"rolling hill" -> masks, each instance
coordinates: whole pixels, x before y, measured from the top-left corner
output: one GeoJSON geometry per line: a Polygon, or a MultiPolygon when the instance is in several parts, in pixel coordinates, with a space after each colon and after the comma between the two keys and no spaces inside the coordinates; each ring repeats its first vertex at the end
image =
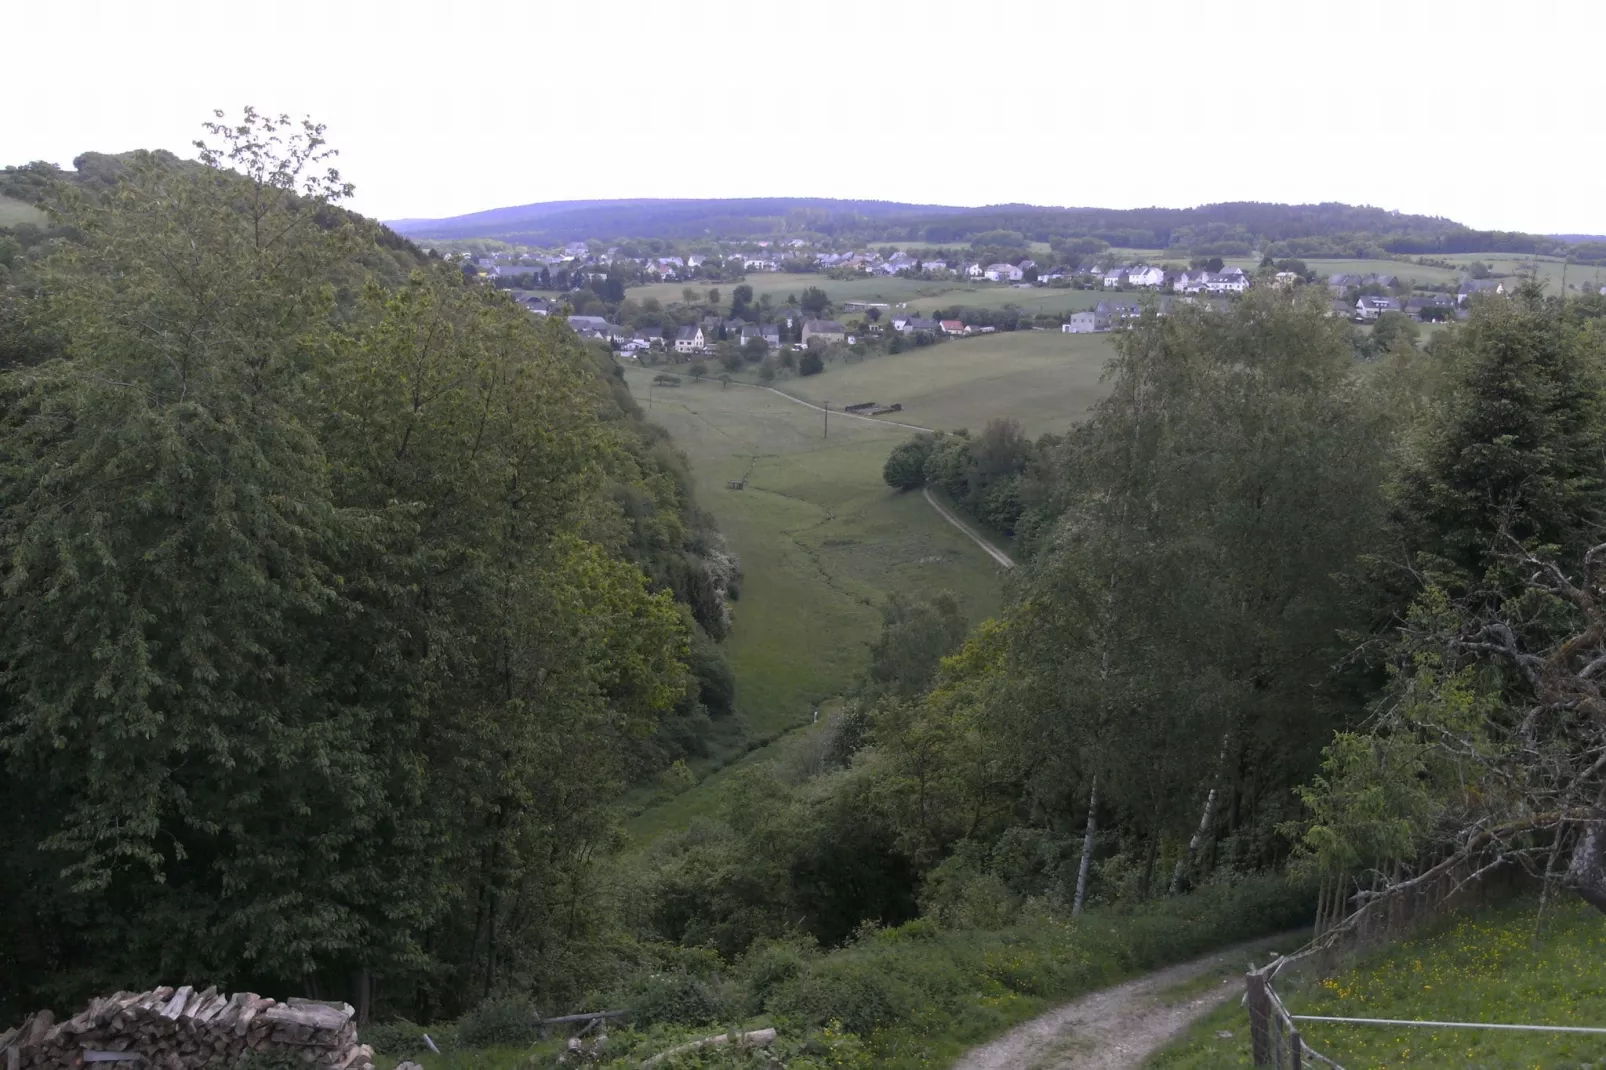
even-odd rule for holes
{"type": "Polygon", "coordinates": [[[909,204],[889,201],[812,198],[749,198],[741,199],[651,199],[556,201],[493,209],[444,219],[399,219],[389,225],[411,238],[441,240],[489,238],[537,247],[584,239],[706,239],[807,234],[853,241],[910,241],[952,243],[1005,238],[1042,242],[1088,236],[1124,248],[1173,248],[1224,256],[1266,252],[1279,256],[1365,257],[1480,252],[1524,254],[1565,252],[1570,244],[1567,238],[1473,229],[1449,219],[1336,203],[1292,205],[1255,202],[1230,202],[1187,208],[1104,209],[1011,204],[974,207],[909,204]]]}

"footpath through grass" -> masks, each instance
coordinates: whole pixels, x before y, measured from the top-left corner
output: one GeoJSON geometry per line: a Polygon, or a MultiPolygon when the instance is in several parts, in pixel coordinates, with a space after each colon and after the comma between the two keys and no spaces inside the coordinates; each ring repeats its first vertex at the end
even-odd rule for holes
{"type": "Polygon", "coordinates": [[[922,920],[879,933],[848,948],[824,955],[782,986],[767,1005],[782,1017],[805,1022],[839,1021],[868,1040],[875,1067],[893,1070],[945,1067],[965,1051],[1061,1003],[1167,965],[1183,962],[1228,945],[1305,925],[1314,907],[1309,891],[1274,878],[1253,878],[1234,885],[1210,886],[1184,896],[1139,905],[1093,909],[1077,920],[1026,911],[1018,923],[1008,929],[943,931],[922,920]]]}
{"type": "MultiPolygon", "coordinates": [[[[1494,908],[1452,916],[1409,940],[1365,955],[1327,976],[1310,970],[1278,982],[1278,991],[1292,1013],[1324,1016],[1606,1027],[1606,917],[1571,897],[1552,904],[1539,925],[1536,899],[1525,898],[1494,908]]],[[[1306,1043],[1350,1070],[1403,1067],[1509,1068],[1606,1066],[1606,1036],[1302,1023],[1306,1043]]],[[[1178,1070],[1251,1066],[1246,1013],[1235,1001],[1199,1022],[1184,1039],[1150,1061],[1148,1067],[1178,1070]]]]}

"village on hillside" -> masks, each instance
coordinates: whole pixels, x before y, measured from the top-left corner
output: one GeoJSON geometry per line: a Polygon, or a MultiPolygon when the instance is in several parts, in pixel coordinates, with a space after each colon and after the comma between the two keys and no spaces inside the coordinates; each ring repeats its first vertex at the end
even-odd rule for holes
{"type": "Polygon", "coordinates": [[[1300,260],[1263,260],[1258,271],[1223,264],[1219,258],[1196,258],[1188,265],[1119,261],[1112,253],[1038,258],[1031,255],[975,258],[975,249],[829,249],[803,238],[702,243],[702,253],[670,248],[662,241],[610,245],[576,240],[553,250],[456,256],[467,273],[511,292],[534,315],[563,314],[580,337],[602,341],[629,357],[660,351],[673,361],[740,348],[752,360],[783,351],[848,346],[898,335],[913,345],[1002,330],[1031,329],[1087,334],[1118,330],[1151,306],[1164,316],[1179,302],[1221,305],[1255,287],[1326,286],[1332,315],[1367,325],[1392,312],[1421,323],[1465,318],[1469,299],[1481,293],[1506,293],[1505,280],[1464,275],[1458,284],[1427,288],[1385,273],[1318,275],[1300,260]],[[704,291],[688,284],[741,283],[750,273],[795,273],[805,293],[813,280],[881,277],[1031,289],[1052,288],[1109,292],[1094,307],[1053,317],[1017,315],[924,316],[888,302],[828,302],[819,288],[812,303],[734,300],[728,312],[716,311],[718,289],[704,291]],[[686,282],[680,303],[649,300],[636,306],[626,300],[630,286],[686,282]]]}

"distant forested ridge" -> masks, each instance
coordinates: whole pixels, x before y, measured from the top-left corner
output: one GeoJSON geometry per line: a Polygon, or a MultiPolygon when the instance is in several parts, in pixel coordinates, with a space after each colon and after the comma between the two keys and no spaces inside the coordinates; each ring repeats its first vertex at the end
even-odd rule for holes
{"type": "Polygon", "coordinates": [[[1186,249],[1199,254],[1241,255],[1266,249],[1273,255],[1362,257],[1471,252],[1565,254],[1571,243],[1567,237],[1477,230],[1445,218],[1334,203],[1295,205],[1235,201],[1188,208],[1103,209],[1002,205],[973,208],[812,198],[564,201],[495,209],[446,219],[395,221],[396,232],[417,239],[491,238],[535,246],[587,239],[660,238],[675,239],[818,235],[853,241],[964,242],[992,232],[1012,232],[1034,242],[1092,236],[1117,247],[1186,249]]]}

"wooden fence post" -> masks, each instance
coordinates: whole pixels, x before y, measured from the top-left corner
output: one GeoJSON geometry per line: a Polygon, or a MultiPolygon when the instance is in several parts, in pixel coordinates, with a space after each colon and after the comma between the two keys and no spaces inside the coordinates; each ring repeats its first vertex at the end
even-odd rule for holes
{"type": "Polygon", "coordinates": [[[1303,1070],[1303,1050],[1302,1038],[1298,1030],[1290,1029],[1291,1058],[1291,1070],[1303,1070]]]}
{"type": "Polygon", "coordinates": [[[1251,971],[1245,976],[1246,992],[1246,1002],[1249,1014],[1253,1065],[1258,1067],[1271,1066],[1271,1049],[1269,1031],[1270,1002],[1267,991],[1265,978],[1259,972],[1251,971]]]}

